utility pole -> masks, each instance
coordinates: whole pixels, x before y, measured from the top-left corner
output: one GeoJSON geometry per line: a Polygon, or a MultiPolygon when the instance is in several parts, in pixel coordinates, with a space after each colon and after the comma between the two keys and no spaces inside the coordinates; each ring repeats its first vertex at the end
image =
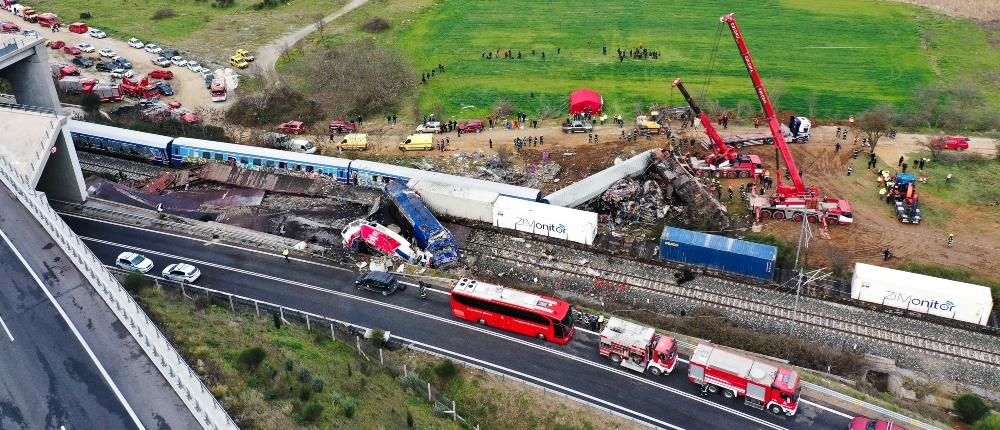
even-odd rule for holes
{"type": "Polygon", "coordinates": [[[801,288],[803,285],[803,268],[804,264],[799,265],[800,256],[803,246],[808,247],[812,234],[807,221],[808,217],[802,213],[802,220],[800,228],[800,234],[796,254],[795,262],[793,268],[798,270],[796,285],[796,291],[792,318],[790,322],[789,331],[790,335],[794,333],[795,324],[797,319],[797,313],[801,288]]]}

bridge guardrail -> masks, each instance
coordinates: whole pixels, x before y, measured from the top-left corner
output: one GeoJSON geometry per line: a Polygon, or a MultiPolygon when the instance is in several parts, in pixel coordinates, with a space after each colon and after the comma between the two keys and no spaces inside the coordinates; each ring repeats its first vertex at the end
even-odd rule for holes
{"type": "Polygon", "coordinates": [[[219,430],[239,429],[237,425],[179,353],[117,280],[60,217],[48,203],[44,194],[33,189],[27,176],[16,171],[11,163],[4,157],[0,155],[0,179],[43,226],[91,284],[170,384],[204,429],[219,430]]]}

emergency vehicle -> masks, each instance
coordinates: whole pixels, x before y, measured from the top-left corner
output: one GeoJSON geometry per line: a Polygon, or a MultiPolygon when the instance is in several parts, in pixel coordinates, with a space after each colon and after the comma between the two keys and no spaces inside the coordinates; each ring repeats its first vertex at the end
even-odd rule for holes
{"type": "Polygon", "coordinates": [[[705,393],[721,393],[727,398],[733,399],[744,395],[746,405],[759,409],[767,409],[773,413],[792,416],[796,413],[801,389],[799,375],[794,371],[730,352],[710,344],[699,344],[690,358],[688,376],[689,381],[701,386],[705,393]]]}
{"type": "Polygon", "coordinates": [[[642,373],[648,369],[651,374],[655,376],[670,374],[675,366],[677,358],[677,348],[675,340],[670,337],[657,334],[653,328],[640,325],[616,318],[610,318],[600,335],[599,352],[602,356],[609,357],[612,362],[626,368],[642,373]]]}

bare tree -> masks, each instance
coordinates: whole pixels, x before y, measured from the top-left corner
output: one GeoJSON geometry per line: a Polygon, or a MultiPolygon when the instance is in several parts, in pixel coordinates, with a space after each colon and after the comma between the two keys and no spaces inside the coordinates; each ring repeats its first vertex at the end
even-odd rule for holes
{"type": "Polygon", "coordinates": [[[810,118],[815,118],[818,101],[818,95],[815,93],[811,93],[807,95],[805,100],[807,105],[808,113],[810,118]]]}
{"type": "Polygon", "coordinates": [[[325,20],[325,16],[321,14],[316,14],[314,18],[314,25],[317,32],[322,39],[323,33],[326,24],[325,20]]]}
{"type": "Polygon", "coordinates": [[[928,136],[923,139],[922,145],[928,149],[931,153],[933,159],[937,159],[944,148],[937,142],[942,142],[945,136],[942,133],[937,135],[928,136]]]}
{"type": "Polygon", "coordinates": [[[771,102],[772,106],[776,113],[780,111],[780,102],[782,98],[785,93],[785,85],[783,81],[775,81],[775,82],[767,84],[767,90],[768,96],[771,102]]]}
{"type": "Polygon", "coordinates": [[[751,116],[753,112],[753,106],[748,101],[744,100],[739,100],[736,105],[736,119],[743,119],[743,118],[751,116]]]}
{"type": "Polygon", "coordinates": [[[493,116],[499,119],[505,118],[513,114],[516,110],[516,106],[510,99],[502,98],[494,102],[493,109],[493,116]]]}
{"type": "Polygon", "coordinates": [[[279,56],[286,62],[290,60],[291,48],[287,41],[281,44],[279,48],[279,56]]]}
{"type": "Polygon", "coordinates": [[[881,104],[859,114],[857,121],[857,125],[860,130],[865,133],[871,146],[871,150],[874,151],[879,140],[884,135],[895,126],[898,118],[898,112],[894,106],[890,104],[881,104]]]}

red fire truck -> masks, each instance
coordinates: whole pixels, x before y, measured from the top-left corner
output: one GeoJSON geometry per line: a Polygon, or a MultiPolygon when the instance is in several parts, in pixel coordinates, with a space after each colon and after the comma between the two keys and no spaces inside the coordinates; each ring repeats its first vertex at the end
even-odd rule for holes
{"type": "Polygon", "coordinates": [[[611,361],[623,367],[643,373],[648,369],[653,376],[665,375],[671,373],[676,363],[677,355],[677,348],[675,340],[671,337],[658,335],[653,328],[640,325],[616,318],[610,318],[600,335],[599,352],[602,356],[609,357],[611,361]]]}
{"type": "Polygon", "coordinates": [[[567,302],[553,298],[538,295],[466,278],[455,281],[451,296],[452,315],[470,321],[515,332],[564,345],[570,341],[574,333],[571,308],[567,302]]]}
{"type": "Polygon", "coordinates": [[[689,364],[688,379],[710,393],[721,392],[727,398],[733,399],[739,396],[745,396],[745,404],[758,409],[767,409],[773,413],[792,416],[796,413],[801,389],[799,377],[795,371],[779,367],[727,351],[710,344],[699,344],[692,355],[689,364]]]}

